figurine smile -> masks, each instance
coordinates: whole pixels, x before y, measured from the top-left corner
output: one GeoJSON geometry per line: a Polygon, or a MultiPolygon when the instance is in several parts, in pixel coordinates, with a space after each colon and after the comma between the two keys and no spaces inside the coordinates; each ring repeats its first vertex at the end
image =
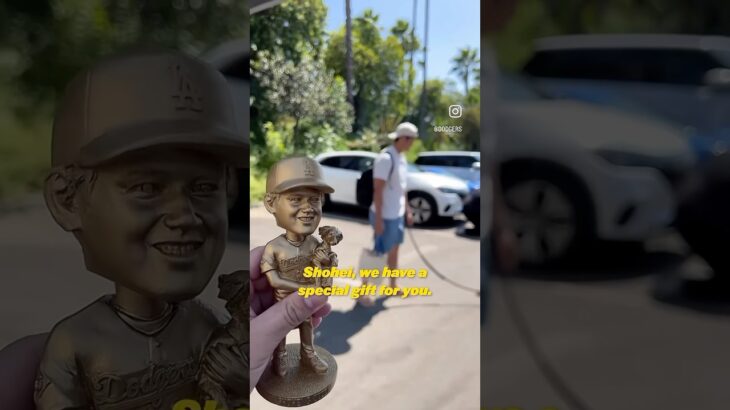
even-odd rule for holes
{"type": "Polygon", "coordinates": [[[169,242],[159,243],[152,246],[166,256],[188,258],[194,256],[196,252],[201,246],[203,242],[196,241],[194,242],[169,242]]]}
{"type": "Polygon", "coordinates": [[[301,221],[303,222],[301,223],[308,224],[306,225],[313,223],[315,220],[314,214],[309,216],[301,216],[297,218],[301,221]]]}

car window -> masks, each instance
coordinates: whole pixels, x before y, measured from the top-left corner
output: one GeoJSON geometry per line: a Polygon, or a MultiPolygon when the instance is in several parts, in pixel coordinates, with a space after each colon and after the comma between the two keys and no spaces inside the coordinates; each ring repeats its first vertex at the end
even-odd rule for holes
{"type": "Polygon", "coordinates": [[[341,157],[328,157],[321,161],[320,163],[325,166],[333,167],[337,168],[341,168],[340,163],[340,161],[341,157]]]}
{"type": "Polygon", "coordinates": [[[541,51],[535,54],[525,67],[525,71],[531,75],[545,77],[604,80],[639,81],[643,79],[642,65],[629,56],[631,50],[609,49],[571,49],[569,50],[555,50],[541,51]]]}
{"type": "Polygon", "coordinates": [[[704,82],[704,77],[708,70],[722,66],[713,56],[703,51],[687,50],[660,50],[655,53],[655,57],[652,61],[655,71],[662,72],[663,78],[659,78],[656,82],[683,84],[702,85],[704,82]]]}
{"type": "Polygon", "coordinates": [[[524,71],[534,76],[547,77],[602,80],[629,81],[694,85],[701,85],[706,71],[722,66],[714,57],[704,51],[677,49],[590,49],[548,50],[538,52],[526,65],[524,71]]]}
{"type": "Polygon", "coordinates": [[[457,167],[461,167],[470,168],[474,162],[477,162],[477,159],[471,156],[460,156],[454,158],[455,166],[457,167]]]}
{"type": "Polygon", "coordinates": [[[447,166],[448,160],[443,156],[421,156],[423,157],[418,157],[415,163],[419,165],[438,166],[447,166]]]}
{"type": "Polygon", "coordinates": [[[340,159],[340,168],[357,171],[362,171],[361,167],[363,162],[361,161],[363,157],[357,156],[341,156],[340,159]]]}
{"type": "Polygon", "coordinates": [[[357,170],[363,172],[373,167],[374,159],[375,158],[367,157],[359,157],[356,164],[357,168],[357,170]]]}

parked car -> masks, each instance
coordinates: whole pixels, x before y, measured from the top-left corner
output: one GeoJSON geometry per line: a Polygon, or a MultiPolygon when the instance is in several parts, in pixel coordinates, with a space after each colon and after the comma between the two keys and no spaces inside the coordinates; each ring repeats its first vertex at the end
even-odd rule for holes
{"type": "Polygon", "coordinates": [[[629,241],[640,241],[672,223],[677,209],[672,183],[679,180],[694,166],[694,155],[680,131],[661,122],[586,103],[546,99],[521,77],[503,76],[500,80],[501,103],[498,115],[500,177],[504,196],[520,241],[520,258],[527,264],[539,265],[563,260],[577,253],[594,239],[629,241]]]}
{"type": "Polygon", "coordinates": [[[726,150],[730,143],[730,73],[730,37],[664,34],[612,35],[574,35],[543,38],[536,42],[534,54],[524,67],[524,72],[535,78],[541,89],[553,97],[574,99],[607,105],[635,112],[637,107],[661,118],[688,128],[692,133],[690,142],[699,156],[704,159],[726,150]]]}
{"type": "MultiPolygon", "coordinates": [[[[414,216],[414,223],[419,225],[431,223],[439,217],[453,217],[462,211],[462,201],[468,192],[468,188],[464,182],[457,178],[423,171],[417,165],[409,164],[407,180],[408,200],[414,216]]],[[[326,201],[354,205],[358,205],[356,192],[357,182],[364,171],[371,168],[378,153],[364,151],[341,151],[321,154],[315,158],[322,166],[324,178],[331,184],[335,191],[327,196],[326,201]]]]}
{"type": "Polygon", "coordinates": [[[418,154],[418,158],[414,161],[422,170],[456,176],[466,182],[470,191],[479,188],[480,172],[480,152],[474,151],[426,151],[418,154]]]}

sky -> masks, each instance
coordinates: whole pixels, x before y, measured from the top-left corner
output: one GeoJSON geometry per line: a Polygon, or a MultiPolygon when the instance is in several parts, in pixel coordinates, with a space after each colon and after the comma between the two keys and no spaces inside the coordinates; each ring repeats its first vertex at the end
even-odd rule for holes
{"type": "MultiPolygon", "coordinates": [[[[461,81],[454,75],[449,73],[452,66],[451,59],[457,55],[459,49],[468,46],[479,50],[480,33],[479,20],[479,0],[429,0],[428,66],[427,73],[429,78],[451,79],[458,85],[461,81]]],[[[413,13],[413,0],[351,0],[352,17],[360,16],[366,8],[372,8],[378,16],[382,34],[387,34],[398,19],[405,19],[412,25],[413,13]]],[[[328,10],[326,26],[328,32],[338,29],[345,24],[345,0],[325,0],[328,10]]],[[[418,19],[416,25],[417,35],[423,45],[425,22],[424,18],[426,0],[418,0],[417,9],[418,19]]],[[[422,52],[416,57],[421,61],[422,52]]],[[[419,80],[423,79],[419,70],[419,80]]]]}

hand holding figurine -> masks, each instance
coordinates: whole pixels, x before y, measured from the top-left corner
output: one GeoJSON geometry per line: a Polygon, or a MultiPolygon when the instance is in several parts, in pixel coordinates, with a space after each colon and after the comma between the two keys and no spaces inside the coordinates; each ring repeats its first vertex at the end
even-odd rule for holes
{"type": "Polygon", "coordinates": [[[282,337],[292,330],[297,328],[302,321],[311,316],[315,329],[321,322],[330,312],[331,308],[325,296],[316,296],[305,299],[296,294],[292,294],[274,308],[275,302],[272,289],[268,282],[266,277],[262,275],[259,267],[264,247],[257,247],[250,252],[251,303],[250,312],[251,345],[250,350],[250,391],[255,387],[269,362],[272,354],[282,337]]]}

